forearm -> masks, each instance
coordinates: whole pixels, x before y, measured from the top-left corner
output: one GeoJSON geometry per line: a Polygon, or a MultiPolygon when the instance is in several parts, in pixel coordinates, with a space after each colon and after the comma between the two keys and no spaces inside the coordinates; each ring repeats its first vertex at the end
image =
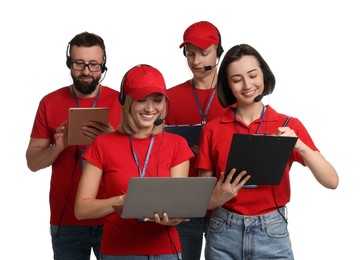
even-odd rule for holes
{"type": "Polygon", "coordinates": [[[336,171],[332,165],[325,159],[319,151],[312,151],[309,147],[305,146],[300,152],[300,153],[303,158],[305,163],[312,173],[318,182],[325,187],[331,189],[336,189],[338,185],[339,180],[338,175],[336,171]]]}
{"type": "MultiPolygon", "coordinates": [[[[208,210],[211,210],[216,208],[217,207],[222,205],[223,203],[214,198],[217,196],[214,196],[216,188],[216,185],[213,193],[210,199],[208,206],[208,210]]],[[[213,174],[213,172],[209,170],[199,169],[199,177],[211,177],[213,174]]]]}
{"type": "Polygon", "coordinates": [[[50,146],[43,148],[45,147],[33,147],[29,149],[28,150],[26,154],[27,164],[29,169],[34,172],[52,165],[62,151],[58,149],[55,145],[50,145],[50,146]]]}
{"type": "Polygon", "coordinates": [[[119,206],[124,204],[123,200],[120,196],[116,196],[108,199],[92,199],[76,200],[74,212],[77,219],[81,220],[84,219],[91,219],[100,218],[115,212],[115,211],[112,206],[119,206]]]}
{"type": "Polygon", "coordinates": [[[212,210],[223,205],[225,202],[218,199],[218,196],[214,196],[214,194],[212,194],[212,195],[209,202],[208,206],[208,210],[212,210]]]}

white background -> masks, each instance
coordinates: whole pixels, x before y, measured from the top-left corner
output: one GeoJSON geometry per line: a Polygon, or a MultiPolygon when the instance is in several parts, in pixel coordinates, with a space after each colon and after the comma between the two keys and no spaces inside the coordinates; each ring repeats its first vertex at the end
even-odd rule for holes
{"type": "Polygon", "coordinates": [[[102,84],[118,89],[123,75],[130,67],[140,63],[146,63],[157,67],[164,75],[168,87],[184,81],[191,76],[179,46],[185,29],[192,23],[206,19],[219,27],[225,52],[235,44],[246,43],[256,47],[271,67],[277,79],[276,89],[272,95],[263,99],[264,103],[272,105],[276,110],[299,118],[305,125],[321,152],[336,168],[340,177],[338,190],[327,190],[317,183],[308,169],[296,164],[291,171],[292,195],[289,205],[289,228],[295,256],[297,260],[348,259],[359,259],[362,249],[361,237],[364,230],[360,210],[363,204],[363,159],[358,148],[363,146],[362,129],[357,124],[362,125],[362,102],[364,46],[363,35],[363,10],[359,0],[303,1],[284,0],[236,1],[163,1],[159,0],[131,1],[68,1],[14,0],[1,3],[0,27],[1,75],[3,82],[1,89],[1,179],[0,183],[2,259],[52,259],[51,239],[49,233],[49,206],[48,202],[50,167],[33,174],[26,166],[25,153],[39,100],[47,93],[71,83],[69,71],[65,64],[67,43],[77,34],[84,31],[94,32],[102,36],[106,43],[108,72],[102,84]]]}

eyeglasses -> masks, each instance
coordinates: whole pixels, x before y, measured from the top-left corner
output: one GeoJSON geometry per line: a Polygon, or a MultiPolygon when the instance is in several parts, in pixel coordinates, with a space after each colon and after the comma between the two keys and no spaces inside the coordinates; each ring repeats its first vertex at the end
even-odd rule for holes
{"type": "Polygon", "coordinates": [[[101,70],[102,66],[102,64],[92,63],[87,64],[83,62],[77,61],[73,62],[71,62],[72,68],[73,69],[79,71],[83,71],[86,67],[92,72],[97,72],[101,70]]]}

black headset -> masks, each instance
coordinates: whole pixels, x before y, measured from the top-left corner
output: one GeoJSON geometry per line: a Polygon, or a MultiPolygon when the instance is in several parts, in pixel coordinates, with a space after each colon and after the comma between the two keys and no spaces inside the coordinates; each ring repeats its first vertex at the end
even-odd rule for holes
{"type": "MultiPolygon", "coordinates": [[[[67,46],[66,55],[66,64],[69,69],[71,69],[72,59],[71,61],[70,52],[70,46],[71,42],[69,42],[67,46]]],[[[101,73],[105,73],[103,72],[107,71],[106,62],[106,52],[107,51],[103,50],[104,54],[103,61],[101,65],[101,73]]]]}
{"type": "MultiPolygon", "coordinates": [[[[217,30],[219,41],[219,43],[217,47],[217,57],[220,58],[224,51],[224,50],[221,43],[221,36],[219,31],[217,27],[215,25],[215,29],[217,30]]],[[[183,55],[186,56],[186,53],[185,46],[183,46],[183,55]]]]}
{"type": "Polygon", "coordinates": [[[129,72],[136,67],[141,66],[146,66],[150,67],[150,65],[144,64],[140,64],[138,65],[137,65],[128,70],[123,77],[120,85],[119,100],[120,104],[123,105],[124,105],[125,101],[124,84],[125,81],[129,72]]]}

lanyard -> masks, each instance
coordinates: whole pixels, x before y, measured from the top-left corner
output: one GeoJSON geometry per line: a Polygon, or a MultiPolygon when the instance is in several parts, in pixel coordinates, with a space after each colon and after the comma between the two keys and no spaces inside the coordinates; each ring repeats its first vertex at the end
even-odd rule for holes
{"type": "MultiPolygon", "coordinates": [[[[255,133],[256,134],[258,134],[263,122],[264,114],[265,113],[264,109],[264,105],[263,105],[260,118],[260,122],[258,127],[255,133]]],[[[234,115],[234,121],[238,128],[239,133],[242,134],[241,128],[240,128],[239,124],[238,124],[236,119],[237,115],[236,116],[237,112],[237,108],[235,108],[234,115]]]]}
{"type": "MultiPolygon", "coordinates": [[[[100,87],[96,95],[92,105],[92,108],[96,107],[96,104],[98,100],[100,94],[101,88],[101,84],[100,87]]],[[[76,103],[77,107],[80,107],[77,96],[76,95],[74,91],[72,85],[71,87],[71,91],[74,99],[76,103]]]]}
{"type": "Polygon", "coordinates": [[[142,171],[140,169],[140,164],[136,153],[134,149],[132,141],[132,137],[130,135],[128,136],[130,143],[134,159],[137,165],[138,169],[138,170],[140,177],[144,177],[149,160],[151,151],[154,143],[154,134],[151,138],[151,139],[147,152],[144,164],[142,171]]]}
{"type": "Polygon", "coordinates": [[[202,121],[202,125],[206,124],[206,118],[211,104],[216,91],[216,87],[213,88],[213,91],[208,101],[205,112],[203,112],[200,101],[199,101],[197,93],[196,88],[193,81],[192,82],[192,87],[194,94],[196,102],[198,106],[202,121]]]}

